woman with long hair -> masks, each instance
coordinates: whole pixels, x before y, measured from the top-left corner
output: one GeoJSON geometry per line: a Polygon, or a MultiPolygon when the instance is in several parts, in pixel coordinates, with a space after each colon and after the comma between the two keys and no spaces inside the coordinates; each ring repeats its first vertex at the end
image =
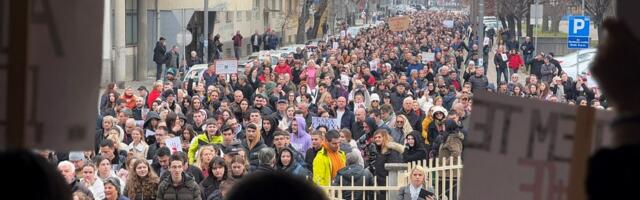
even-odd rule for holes
{"type": "Polygon", "coordinates": [[[202,191],[202,199],[208,199],[214,192],[220,188],[220,184],[224,181],[230,179],[229,173],[226,165],[224,159],[220,157],[215,157],[212,161],[208,163],[207,172],[208,176],[200,183],[200,187],[202,191]]]}
{"type": "Polygon", "coordinates": [[[194,126],[190,124],[186,124],[184,129],[182,130],[182,134],[180,134],[180,136],[183,152],[188,152],[188,150],[190,143],[197,134],[196,133],[193,127],[194,126]]]}
{"type": "Polygon", "coordinates": [[[392,139],[397,142],[402,143],[406,142],[404,140],[407,135],[414,131],[408,119],[405,115],[401,114],[399,114],[398,116],[397,114],[395,121],[392,126],[393,127],[394,127],[391,132],[392,139]]]}
{"type": "Polygon", "coordinates": [[[142,158],[146,158],[149,149],[149,145],[145,143],[144,132],[141,128],[137,127],[132,130],[131,134],[132,138],[133,141],[128,145],[128,150],[134,154],[134,155],[142,158]]]}
{"type": "MultiPolygon", "coordinates": [[[[373,137],[373,143],[370,144],[368,150],[370,152],[369,155],[376,155],[372,158],[369,159],[374,159],[373,163],[369,160],[369,167],[372,167],[373,171],[373,175],[376,176],[376,181],[379,186],[386,186],[386,178],[388,175],[388,171],[384,168],[385,164],[390,163],[403,163],[402,156],[404,146],[397,143],[393,142],[389,133],[386,129],[379,129],[374,132],[373,137]]],[[[383,191],[380,195],[384,196],[385,194],[383,191]]]]}
{"type": "Polygon", "coordinates": [[[159,178],[152,169],[147,160],[139,158],[135,161],[132,167],[129,171],[129,175],[127,181],[127,185],[124,190],[124,195],[133,200],[156,199],[156,195],[159,182],[159,178]]]}
{"type": "Polygon", "coordinates": [[[114,98],[114,103],[115,101],[115,97],[117,97],[119,96],[117,92],[117,85],[114,83],[110,83],[106,86],[105,90],[100,99],[100,110],[102,115],[104,115],[103,110],[106,110],[106,108],[108,104],[112,95],[114,98]]]}
{"type": "Polygon", "coordinates": [[[208,177],[210,175],[209,172],[209,167],[210,163],[216,156],[216,149],[211,145],[205,145],[200,147],[200,148],[196,154],[196,161],[193,165],[197,167],[202,171],[204,177],[208,177]]]}

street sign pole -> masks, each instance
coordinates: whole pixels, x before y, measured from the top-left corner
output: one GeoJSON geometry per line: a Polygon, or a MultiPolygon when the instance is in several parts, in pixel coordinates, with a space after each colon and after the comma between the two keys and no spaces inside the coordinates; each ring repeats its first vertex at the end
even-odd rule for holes
{"type": "Polygon", "coordinates": [[[570,49],[577,49],[576,62],[576,78],[578,78],[580,71],[580,49],[584,49],[589,48],[589,44],[590,38],[589,39],[590,24],[590,20],[585,16],[570,16],[569,20],[568,29],[567,47],[570,49]]]}

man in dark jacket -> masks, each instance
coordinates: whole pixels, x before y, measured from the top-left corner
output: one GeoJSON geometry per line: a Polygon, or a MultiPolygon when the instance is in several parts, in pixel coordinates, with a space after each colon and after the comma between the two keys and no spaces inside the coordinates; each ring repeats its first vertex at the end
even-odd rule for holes
{"type": "Polygon", "coordinates": [[[164,37],[160,37],[159,41],[157,42],[155,47],[154,48],[153,61],[157,64],[156,73],[156,80],[161,80],[163,70],[162,65],[166,63],[166,54],[165,56],[166,50],[166,40],[164,37]]]}
{"type": "Polygon", "coordinates": [[[267,147],[263,141],[260,137],[260,133],[258,132],[258,128],[256,124],[251,123],[247,125],[246,132],[246,139],[242,141],[242,146],[248,159],[249,165],[250,163],[249,170],[251,172],[258,168],[259,163],[258,156],[258,152],[263,148],[267,147]]]}
{"type": "Polygon", "coordinates": [[[275,172],[275,168],[276,160],[275,158],[276,154],[273,148],[264,148],[259,151],[258,156],[259,164],[257,168],[254,172],[257,173],[273,173],[275,172]]]}
{"type": "Polygon", "coordinates": [[[158,186],[157,197],[159,199],[194,200],[202,200],[201,197],[200,187],[192,176],[184,172],[183,155],[179,154],[171,155],[170,162],[170,171],[167,175],[161,176],[161,180],[158,186]]]}
{"type": "Polygon", "coordinates": [[[234,48],[235,57],[238,61],[241,53],[240,50],[241,50],[243,37],[240,33],[240,31],[237,31],[235,35],[232,37],[234,48]]]}
{"type": "Polygon", "coordinates": [[[258,32],[257,29],[254,34],[250,37],[250,41],[252,46],[252,52],[256,52],[260,51],[260,46],[263,42],[262,38],[258,32]]]}
{"type": "Polygon", "coordinates": [[[314,131],[310,133],[311,139],[311,148],[308,149],[305,155],[305,161],[306,165],[305,165],[309,171],[313,171],[313,161],[315,158],[317,153],[322,147],[322,141],[323,141],[322,137],[322,133],[319,131],[314,131]]]}
{"type": "Polygon", "coordinates": [[[543,64],[544,64],[543,55],[541,54],[537,54],[534,59],[527,61],[527,65],[531,65],[531,67],[530,74],[534,74],[538,79],[541,79],[542,75],[541,69],[543,64]]]}
{"type": "MultiPolygon", "coordinates": [[[[522,43],[520,48],[522,52],[523,58],[524,61],[527,62],[532,58],[535,48],[535,47],[530,37],[526,37],[524,42],[522,43]]],[[[529,66],[527,63],[527,68],[528,70],[529,66]]]]}
{"type": "MultiPolygon", "coordinates": [[[[338,171],[336,176],[332,184],[334,186],[373,186],[373,178],[371,173],[358,164],[358,156],[355,151],[351,153],[347,153],[346,158],[346,167],[338,171]]],[[[352,199],[352,192],[353,194],[353,199],[360,200],[364,199],[362,191],[358,191],[344,190],[342,193],[342,199],[352,199]]],[[[367,192],[366,196],[372,198],[374,193],[370,191],[371,192],[367,192]]]]}
{"type": "Polygon", "coordinates": [[[392,93],[391,96],[391,103],[395,111],[399,111],[402,107],[402,103],[404,99],[405,98],[409,96],[406,91],[406,90],[408,87],[408,85],[404,83],[400,83],[395,87],[396,91],[397,92],[392,93]]]}
{"type": "Polygon", "coordinates": [[[484,75],[484,71],[485,71],[483,67],[479,66],[480,67],[476,67],[475,71],[475,75],[470,77],[469,80],[469,81],[471,84],[472,89],[471,89],[474,93],[478,91],[486,89],[488,85],[488,80],[486,76],[484,75]]]}
{"type": "Polygon", "coordinates": [[[353,112],[347,109],[347,100],[346,98],[341,96],[337,98],[337,107],[336,112],[337,118],[340,122],[340,128],[345,128],[351,130],[353,126],[355,123],[355,116],[353,112]]]}

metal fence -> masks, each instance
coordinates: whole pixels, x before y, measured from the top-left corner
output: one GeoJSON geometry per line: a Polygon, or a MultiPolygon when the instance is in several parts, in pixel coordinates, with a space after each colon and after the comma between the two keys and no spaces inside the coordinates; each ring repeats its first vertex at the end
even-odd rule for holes
{"type": "Polygon", "coordinates": [[[460,187],[463,167],[461,157],[452,157],[448,158],[441,158],[418,161],[419,162],[404,163],[402,169],[395,171],[387,167],[389,174],[386,178],[386,182],[385,186],[379,186],[375,181],[377,177],[373,177],[371,182],[367,182],[365,177],[358,178],[350,176],[351,180],[344,184],[343,179],[338,180],[338,184],[331,186],[324,186],[322,187],[327,193],[330,199],[352,199],[370,199],[374,200],[387,199],[396,199],[397,193],[402,186],[406,186],[410,181],[410,172],[412,168],[419,165],[425,169],[426,173],[425,182],[423,186],[434,193],[439,200],[455,200],[459,199],[460,187]]]}

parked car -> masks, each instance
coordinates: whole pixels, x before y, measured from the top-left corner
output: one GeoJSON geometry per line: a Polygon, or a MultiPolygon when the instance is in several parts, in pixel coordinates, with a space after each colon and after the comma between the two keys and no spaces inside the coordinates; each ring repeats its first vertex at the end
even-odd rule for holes
{"type": "Polygon", "coordinates": [[[593,48],[589,49],[585,49],[579,50],[580,54],[578,58],[578,52],[574,52],[561,57],[554,58],[559,61],[562,67],[562,70],[570,77],[574,80],[578,77],[587,78],[587,87],[599,87],[597,82],[593,77],[592,79],[590,68],[593,61],[597,53],[597,49],[593,48]]]}

